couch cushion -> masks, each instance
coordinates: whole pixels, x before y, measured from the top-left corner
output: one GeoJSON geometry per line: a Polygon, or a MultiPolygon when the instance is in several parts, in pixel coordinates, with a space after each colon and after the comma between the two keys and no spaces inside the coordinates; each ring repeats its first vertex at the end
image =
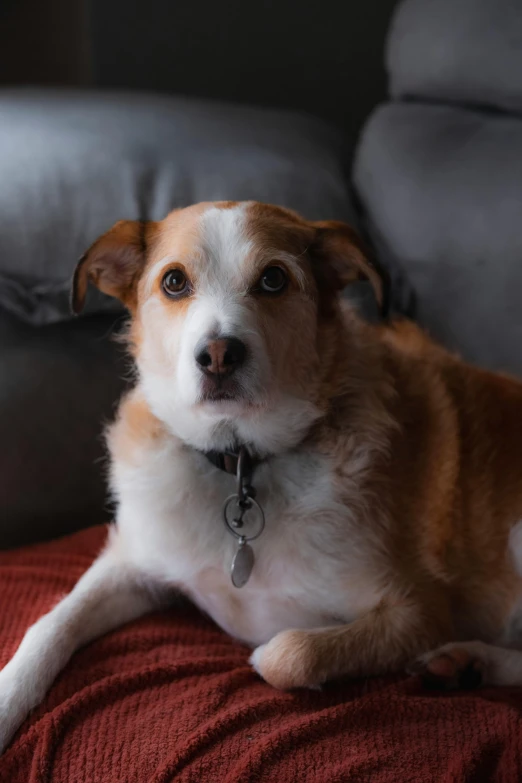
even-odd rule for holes
{"type": "Polygon", "coordinates": [[[391,92],[394,97],[422,97],[437,100],[485,105],[509,111],[522,111],[522,3],[518,0],[404,0],[397,9],[389,33],[387,56],[391,92]]]}
{"type": "Polygon", "coordinates": [[[60,534],[93,522],[110,519],[110,510],[105,504],[103,427],[124,384],[122,380],[127,366],[121,350],[110,338],[114,330],[114,317],[93,316],[66,323],[36,328],[22,323],[0,310],[0,546],[12,546],[60,534]]]}
{"type": "MultiPolygon", "coordinates": [[[[5,90],[0,95],[0,304],[34,325],[69,318],[68,298],[69,283],[76,261],[93,240],[119,219],[161,219],[173,208],[204,200],[252,199],[289,206],[314,219],[333,218],[355,222],[345,176],[346,152],[341,134],[314,118],[280,112],[179,98],[134,94],[5,90]]],[[[87,310],[116,309],[118,303],[99,294],[91,296],[87,310]]]]}
{"type": "MultiPolygon", "coordinates": [[[[417,783],[483,780],[513,783],[522,780],[522,697],[520,689],[487,689],[450,695],[424,692],[416,678],[384,678],[328,684],[322,691],[279,692],[261,681],[247,665],[249,650],[226,635],[194,609],[165,611],[130,623],[78,651],[39,706],[29,716],[0,760],[0,780],[11,783],[92,783],[98,781],[105,783],[215,783],[340,783],[350,781],[417,783]]],[[[63,540],[0,555],[0,668],[10,658],[28,626],[68,592],[102,547],[106,531],[93,528],[63,540]]]]}
{"type": "Polygon", "coordinates": [[[522,120],[514,117],[482,114],[462,109],[424,105],[393,104],[377,109],[362,134],[354,171],[357,189],[382,254],[401,264],[417,294],[417,317],[436,337],[474,362],[522,374],[522,120]]]}

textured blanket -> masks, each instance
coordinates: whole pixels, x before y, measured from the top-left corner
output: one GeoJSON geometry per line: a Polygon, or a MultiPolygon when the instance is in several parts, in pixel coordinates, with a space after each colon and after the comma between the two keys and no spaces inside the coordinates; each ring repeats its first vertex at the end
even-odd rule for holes
{"type": "MultiPolygon", "coordinates": [[[[416,678],[387,678],[330,684],[321,692],[279,693],[261,681],[247,666],[248,649],[229,638],[196,610],[156,613],[115,631],[78,652],[58,678],[42,705],[26,720],[0,761],[0,783],[168,783],[241,783],[265,781],[276,783],[338,783],[345,781],[420,783],[427,781],[522,781],[522,690],[493,689],[445,695],[424,692],[416,678]]],[[[13,654],[26,628],[71,588],[102,547],[106,529],[94,528],[58,541],[0,554],[0,666],[13,654]]]]}

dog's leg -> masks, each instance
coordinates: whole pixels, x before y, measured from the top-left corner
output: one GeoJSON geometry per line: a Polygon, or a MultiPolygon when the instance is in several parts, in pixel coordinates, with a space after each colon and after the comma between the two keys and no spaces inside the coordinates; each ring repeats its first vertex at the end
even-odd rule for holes
{"type": "Polygon", "coordinates": [[[411,672],[420,674],[427,685],[443,689],[472,688],[480,685],[511,686],[522,686],[522,650],[508,649],[484,643],[479,641],[446,644],[421,656],[411,668],[411,672]]]}
{"type": "Polygon", "coordinates": [[[116,548],[109,547],[82,577],[72,591],[47,614],[40,618],[26,633],[16,653],[0,673],[0,754],[6,746],[13,734],[29,713],[42,699],[57,675],[77,649],[99,636],[145,613],[154,607],[154,601],[140,583],[140,576],[132,567],[123,561],[116,548]]]}
{"type": "Polygon", "coordinates": [[[438,618],[434,613],[429,624],[426,620],[426,615],[414,604],[382,604],[351,624],[310,630],[291,630],[280,632],[266,644],[253,651],[250,661],[256,671],[269,683],[278,688],[316,687],[330,679],[345,675],[354,677],[377,675],[404,669],[407,663],[423,652],[431,648],[448,636],[444,613],[438,618]]]}

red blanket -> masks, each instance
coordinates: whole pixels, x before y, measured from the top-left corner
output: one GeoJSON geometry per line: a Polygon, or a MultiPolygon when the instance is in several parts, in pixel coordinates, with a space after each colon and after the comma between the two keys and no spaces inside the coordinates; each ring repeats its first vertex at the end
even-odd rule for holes
{"type": "MultiPolygon", "coordinates": [[[[500,689],[445,695],[424,693],[415,678],[391,678],[331,684],[322,692],[280,693],[263,683],[247,665],[248,650],[222,633],[214,624],[194,610],[158,613],[123,627],[78,652],[54,685],[43,704],[29,717],[0,761],[1,783],[167,783],[241,783],[265,781],[272,783],[336,783],[342,781],[392,781],[420,783],[424,781],[522,781],[522,691],[500,689]]],[[[14,652],[26,628],[74,585],[101,547],[106,530],[94,528],[59,541],[0,554],[0,665],[4,664],[14,652]]]]}

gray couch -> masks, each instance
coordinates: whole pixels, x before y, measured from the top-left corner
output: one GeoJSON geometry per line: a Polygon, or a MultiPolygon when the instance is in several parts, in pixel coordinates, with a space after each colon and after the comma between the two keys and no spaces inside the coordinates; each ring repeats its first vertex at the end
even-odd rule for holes
{"type": "Polygon", "coordinates": [[[398,6],[389,34],[386,57],[390,83],[391,99],[376,109],[363,129],[355,162],[354,179],[368,227],[382,259],[394,260],[406,273],[416,295],[416,316],[436,337],[474,363],[522,375],[522,3],[517,0],[407,0],[398,6]]]}
{"type": "MultiPolygon", "coordinates": [[[[521,121],[515,116],[522,103],[521,69],[522,14],[515,3],[480,0],[407,0],[397,8],[388,42],[391,99],[376,108],[362,130],[354,159],[353,121],[368,112],[368,95],[349,112],[349,95],[337,117],[340,128],[305,114],[163,94],[118,92],[5,89],[0,95],[0,544],[10,546],[55,535],[111,517],[105,497],[102,430],[129,375],[127,361],[111,336],[125,317],[115,301],[92,294],[84,317],[72,321],[67,300],[69,280],[77,258],[96,236],[120,218],[160,218],[171,208],[204,199],[260,199],[294,207],[311,218],[336,218],[353,223],[370,239],[390,281],[390,311],[415,314],[435,335],[473,361],[522,373],[522,315],[518,303],[522,274],[519,252],[522,239],[521,121]]],[[[375,73],[376,40],[393,3],[375,2],[375,35],[365,49],[360,39],[341,59],[342,84],[362,82],[365,56],[373,58],[366,72],[375,73]]],[[[95,69],[100,83],[129,87],[122,75],[107,78],[108,53],[101,44],[95,69]]],[[[315,112],[332,118],[336,86],[329,82],[315,112]]],[[[364,315],[375,315],[375,306],[364,287],[351,292],[364,315]]],[[[288,97],[288,104],[314,111],[313,93],[302,91],[288,97]]],[[[249,99],[267,102],[260,73],[249,99]]],[[[104,12],[108,26],[119,4],[114,2],[111,13],[96,5],[94,30],[104,12]]],[[[164,73],[166,54],[157,69],[135,87],[154,86],[153,74],[164,73]]],[[[349,29],[349,6],[333,3],[343,24],[349,29]]],[[[123,59],[133,32],[124,28],[119,53],[123,59]]],[[[331,31],[334,21],[318,17],[317,24],[331,31]]],[[[380,98],[377,79],[369,92],[374,102],[380,98]]],[[[331,79],[334,54],[330,50],[326,72],[331,79]]],[[[283,103],[281,92],[272,90],[271,102],[283,103]]]]}

